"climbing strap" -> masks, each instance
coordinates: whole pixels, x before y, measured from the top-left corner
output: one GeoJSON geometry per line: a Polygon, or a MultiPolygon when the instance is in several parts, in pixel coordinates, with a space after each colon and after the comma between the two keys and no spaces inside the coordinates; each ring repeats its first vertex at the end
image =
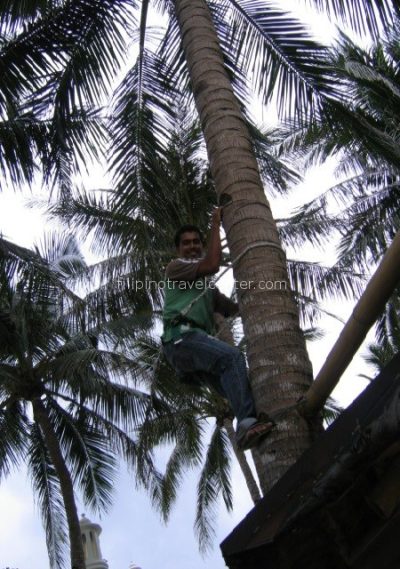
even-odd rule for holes
{"type": "MultiPolygon", "coordinates": [[[[247,246],[236,258],[232,260],[230,265],[225,268],[220,274],[213,282],[215,283],[229,270],[234,266],[250,251],[256,248],[264,246],[269,246],[281,250],[280,245],[270,241],[260,241],[247,246]]],[[[180,317],[185,318],[193,306],[202,296],[206,294],[208,287],[206,286],[204,290],[194,299],[180,312],[180,317]]]]}

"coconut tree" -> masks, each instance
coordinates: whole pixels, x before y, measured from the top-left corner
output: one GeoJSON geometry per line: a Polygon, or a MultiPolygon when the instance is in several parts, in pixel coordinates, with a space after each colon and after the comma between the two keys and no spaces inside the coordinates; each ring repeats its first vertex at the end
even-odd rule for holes
{"type": "MultiPolygon", "coordinates": [[[[316,199],[302,207],[298,215],[315,216],[326,216],[327,220],[341,219],[345,222],[340,229],[341,239],[339,244],[337,266],[365,271],[380,261],[399,229],[398,206],[400,154],[398,149],[397,136],[400,118],[397,104],[400,94],[398,66],[400,55],[398,45],[399,20],[395,19],[393,26],[387,28],[384,35],[367,49],[363,49],[343,35],[339,44],[331,53],[332,72],[337,76],[336,87],[332,92],[324,115],[303,132],[298,131],[285,139],[284,147],[290,147],[298,156],[311,155],[312,159],[323,160],[332,155],[338,161],[337,173],[339,181],[316,199]]],[[[379,319],[376,327],[377,345],[371,346],[368,361],[382,364],[393,352],[397,331],[398,291],[396,290],[379,319]]]]}
{"type": "MultiPolygon", "coordinates": [[[[334,156],[338,163],[337,170],[338,182],[317,198],[302,207],[298,215],[325,216],[329,225],[340,217],[345,220],[340,229],[342,236],[338,249],[338,263],[364,270],[372,260],[375,264],[388,247],[399,227],[396,204],[398,200],[400,155],[397,142],[397,136],[400,120],[397,103],[400,95],[398,64],[400,56],[398,46],[399,20],[387,29],[385,35],[368,49],[362,49],[343,34],[339,45],[331,51],[330,64],[337,80],[323,115],[306,129],[293,132],[285,139],[283,146],[299,158],[306,156],[311,160],[320,162],[334,156]],[[336,217],[328,212],[333,201],[337,202],[336,217]]],[[[328,231],[325,238],[330,236],[328,231]]]]}
{"type": "MultiPolygon", "coordinates": [[[[174,127],[166,152],[152,155],[155,165],[152,169],[152,191],[129,196],[121,203],[119,194],[108,190],[105,200],[100,193],[71,199],[68,204],[54,207],[51,213],[81,233],[84,240],[93,234],[97,252],[105,253],[111,251],[119,254],[98,264],[97,270],[117,299],[121,292],[121,283],[131,281],[139,283],[152,281],[155,285],[164,279],[164,267],[174,252],[167,246],[172,243],[176,227],[189,220],[206,230],[209,212],[215,198],[207,164],[201,151],[202,137],[196,121],[189,120],[188,113],[178,110],[174,127]],[[161,210],[160,202],[165,205],[161,210]]],[[[359,283],[350,272],[332,270],[312,263],[289,261],[287,266],[305,327],[316,321],[319,310],[319,300],[343,293],[347,298],[359,291],[359,283]]],[[[216,465],[205,460],[202,479],[208,481],[210,469],[229,465],[225,445],[217,445],[224,428],[244,474],[254,502],[259,499],[259,491],[244,454],[235,448],[231,413],[219,398],[206,391],[192,408],[193,421],[204,425],[207,418],[216,418],[213,454],[216,465]],[[221,456],[216,453],[217,447],[222,451],[221,456]]],[[[181,400],[185,420],[174,425],[167,419],[144,423],[147,434],[143,447],[149,451],[163,441],[174,439],[177,447],[161,483],[171,488],[175,469],[179,474],[195,460],[199,464],[204,454],[204,444],[196,447],[203,449],[194,457],[185,455],[185,437],[192,437],[194,432],[201,436],[204,429],[191,427],[186,435],[182,425],[186,425],[188,411],[180,381],[176,378],[172,381],[175,391],[174,406],[181,400]],[[148,434],[150,428],[156,432],[154,438],[148,434]],[[160,435],[161,424],[165,428],[160,435]]],[[[306,216],[297,216],[293,219],[278,220],[278,227],[284,241],[296,246],[309,242],[312,235],[320,238],[317,228],[322,224],[306,216]]],[[[257,153],[260,157],[261,168],[267,180],[275,179],[275,191],[285,192],[296,174],[265,150],[265,139],[261,139],[262,144],[257,142],[257,153]]],[[[212,522],[211,511],[219,495],[216,490],[210,495],[207,485],[200,484],[196,528],[202,547],[210,542],[212,522]]],[[[146,357],[157,370],[163,370],[163,379],[157,382],[157,386],[171,385],[171,379],[166,379],[167,373],[175,375],[168,366],[153,363],[160,358],[160,344],[153,345],[152,356],[147,343],[146,357]]],[[[163,491],[156,501],[166,517],[173,500],[166,506],[163,491]]],[[[158,392],[159,387],[151,386],[162,399],[170,397],[170,393],[158,392]]],[[[229,496],[230,487],[218,486],[225,496],[229,496]]],[[[221,480],[229,481],[226,472],[221,471],[221,480]]],[[[223,332],[229,331],[229,327],[223,326],[223,332]]],[[[99,296],[95,301],[102,302],[99,296]]]]}
{"type": "MultiPolygon", "coordinates": [[[[51,213],[74,227],[85,239],[94,233],[96,250],[101,243],[103,254],[110,250],[120,251],[126,249],[125,253],[99,263],[97,269],[106,281],[109,293],[114,293],[117,304],[122,283],[131,280],[140,284],[144,278],[155,284],[163,279],[163,264],[169,261],[172,251],[167,250],[166,244],[171,243],[177,226],[188,220],[206,229],[207,218],[214,199],[207,164],[201,152],[201,134],[196,121],[189,120],[188,113],[178,110],[170,141],[164,154],[154,154],[153,159],[158,168],[153,167],[153,193],[146,192],[143,196],[134,194],[121,205],[118,194],[108,191],[106,201],[100,197],[83,196],[71,200],[68,205],[56,206],[51,213]],[[158,257],[158,263],[149,262],[149,256],[155,252],[146,250],[150,241],[158,257]],[[161,201],[164,205],[163,210],[159,206],[161,201]]],[[[173,450],[158,490],[153,495],[153,501],[166,520],[184,472],[196,466],[201,467],[195,528],[202,549],[208,545],[212,536],[214,507],[221,493],[227,507],[231,507],[229,469],[230,457],[226,443],[226,434],[243,473],[253,501],[260,499],[260,491],[244,454],[235,447],[231,412],[225,401],[208,389],[191,389],[181,383],[172,370],[160,358],[160,343],[149,339],[139,342],[137,357],[147,371],[148,389],[176,410],[175,416],[147,418],[141,428],[143,453],[149,453],[152,461],[153,450],[163,443],[173,444],[173,450]],[[208,427],[210,419],[214,426],[210,440],[208,427]]],[[[305,324],[315,321],[318,310],[318,300],[336,293],[353,293],[358,290],[357,281],[352,275],[320,267],[314,264],[288,261],[289,272],[305,324]]],[[[297,216],[293,219],[278,220],[278,226],[284,240],[298,246],[310,239],[313,234],[320,238],[317,231],[318,221],[304,216],[297,216]]],[[[261,166],[267,177],[276,179],[276,190],[286,191],[287,179],[292,180],[295,174],[286,168],[257,144],[258,155],[262,156],[261,166]]],[[[223,324],[218,336],[226,341],[234,341],[229,336],[230,327],[223,324]]],[[[329,417],[337,417],[337,410],[333,404],[329,409],[329,417]]],[[[96,301],[102,303],[98,295],[96,301]]]]}
{"type": "MultiPolygon", "coordinates": [[[[113,140],[122,143],[113,151],[111,162],[116,188],[123,202],[126,194],[133,191],[146,192],[146,161],[154,146],[142,136],[148,105],[168,111],[168,95],[165,78],[174,75],[178,89],[190,89],[200,118],[218,199],[229,203],[224,216],[224,223],[237,281],[272,282],[287,282],[286,260],[264,191],[242,110],[232,87],[232,69],[252,72],[265,103],[273,96],[280,102],[280,110],[292,111],[298,117],[314,115],[331,80],[329,71],[324,64],[324,49],[312,42],[296,20],[269,4],[230,1],[213,3],[205,0],[177,0],[154,3],[168,14],[170,23],[160,50],[154,57],[145,47],[148,1],[141,2],[138,67],[126,75],[123,92],[117,103],[113,140]],[[129,120],[122,122],[119,106],[129,120]]],[[[68,128],[68,120],[79,109],[98,103],[120,62],[125,32],[129,33],[132,20],[132,3],[122,0],[75,0],[71,2],[37,2],[18,8],[15,1],[9,0],[2,11],[3,26],[19,35],[20,54],[7,69],[6,82],[14,78],[20,62],[28,68],[22,75],[27,88],[38,78],[35,70],[38,54],[46,46],[49,61],[40,67],[39,87],[30,103],[33,108],[51,109],[52,155],[47,170],[60,178],[65,172],[65,158],[73,159],[73,130],[68,128]],[[20,33],[19,25],[24,22],[31,24],[20,33]],[[39,39],[35,47],[32,40],[39,39]]],[[[273,412],[282,407],[291,407],[307,390],[312,379],[312,371],[298,323],[297,308],[290,289],[266,291],[257,286],[240,295],[239,302],[247,339],[252,388],[259,411],[273,412]]],[[[313,428],[294,412],[261,447],[256,459],[264,490],[276,480],[310,443],[313,437],[313,428]]],[[[360,3],[314,2],[318,6],[324,5],[356,27],[377,33],[380,23],[389,21],[398,4],[390,1],[364,0],[360,9],[360,3]]],[[[167,123],[157,116],[157,144],[162,145],[167,123]]],[[[243,84],[238,83],[237,92],[243,92],[243,84]]],[[[63,187],[68,190],[68,175],[63,187]]]]}
{"type": "Polygon", "coordinates": [[[82,268],[82,260],[73,241],[69,238],[61,247],[53,246],[46,258],[2,240],[0,260],[0,333],[1,337],[0,364],[0,473],[2,478],[8,476],[13,468],[26,463],[39,504],[45,529],[51,567],[62,567],[68,534],[72,569],[85,569],[85,564],[75,494],[78,489],[86,505],[99,511],[106,509],[111,499],[113,478],[116,472],[116,457],[119,453],[135,469],[146,488],[158,482],[152,464],[140,459],[134,437],[127,434],[157,408],[157,400],[134,388],[134,380],[137,367],[126,351],[124,356],[107,348],[99,328],[88,328],[87,305],[66,286],[66,280],[82,268]],[[62,259],[55,251],[63,251],[62,259]]]}

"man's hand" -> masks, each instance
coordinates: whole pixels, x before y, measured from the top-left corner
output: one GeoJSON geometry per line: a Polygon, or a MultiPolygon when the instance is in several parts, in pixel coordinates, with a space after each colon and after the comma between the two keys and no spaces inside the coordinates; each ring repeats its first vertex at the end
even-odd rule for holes
{"type": "Polygon", "coordinates": [[[222,253],[220,235],[220,228],[222,208],[220,207],[215,207],[212,212],[212,219],[209,243],[206,255],[199,263],[197,270],[196,276],[199,277],[211,275],[217,273],[220,267],[222,253]]]}
{"type": "Polygon", "coordinates": [[[221,207],[217,207],[213,209],[212,214],[212,224],[218,225],[219,226],[222,220],[223,213],[222,209],[224,209],[221,207]]]}

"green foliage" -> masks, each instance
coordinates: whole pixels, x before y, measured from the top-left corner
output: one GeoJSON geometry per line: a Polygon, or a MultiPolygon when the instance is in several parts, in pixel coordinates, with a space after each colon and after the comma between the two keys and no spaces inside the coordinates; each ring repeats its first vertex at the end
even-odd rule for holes
{"type": "Polygon", "coordinates": [[[123,354],[106,347],[112,342],[110,330],[102,334],[102,321],[98,317],[96,327],[88,328],[86,322],[95,320],[94,315],[89,319],[86,303],[67,288],[65,282],[86,269],[74,240],[70,238],[57,241],[52,237],[49,253],[45,257],[1,241],[0,270],[1,282],[0,305],[0,478],[4,479],[22,463],[27,464],[45,527],[51,567],[61,567],[67,546],[65,508],[59,477],[50,457],[41,426],[32,415],[31,404],[40,399],[52,429],[57,438],[64,461],[85,504],[95,511],[105,511],[111,503],[117,455],[123,457],[139,474],[139,479],[146,488],[157,475],[151,462],[139,454],[135,438],[130,435],[146,417],[151,417],[157,412],[166,413],[166,407],[135,387],[138,375],[138,366],[128,350],[123,354]]]}
{"type": "Polygon", "coordinates": [[[140,445],[143,452],[151,458],[158,447],[166,445],[172,449],[163,473],[152,493],[153,504],[167,521],[178,493],[185,472],[192,472],[193,468],[199,468],[200,472],[197,488],[197,507],[194,527],[199,543],[200,550],[204,553],[211,547],[214,535],[216,511],[221,496],[227,509],[232,510],[232,493],[230,477],[231,457],[230,443],[223,428],[223,419],[231,414],[228,404],[214,390],[195,381],[188,384],[182,382],[161,355],[159,343],[147,337],[137,343],[137,357],[143,367],[148,370],[148,386],[153,394],[167,404],[171,412],[163,416],[147,417],[140,428],[140,445]]]}
{"type": "Polygon", "coordinates": [[[342,234],[338,251],[339,265],[363,270],[381,257],[399,227],[398,218],[399,169],[400,157],[398,141],[400,88],[398,66],[399,59],[398,42],[399,23],[395,22],[386,32],[382,40],[378,41],[368,50],[363,50],[343,34],[337,48],[331,50],[331,55],[327,62],[336,78],[335,88],[328,92],[324,110],[319,120],[312,123],[308,128],[286,137],[283,148],[301,157],[306,157],[308,162],[335,156],[339,161],[338,174],[342,179],[320,196],[300,209],[298,215],[313,222],[321,241],[329,236],[328,227],[319,221],[329,219],[331,229],[342,234]],[[331,214],[333,203],[337,208],[331,214]]]}
{"type": "MultiPolygon", "coordinates": [[[[30,416],[30,403],[37,397],[43,401],[74,481],[92,507],[103,508],[109,505],[116,453],[121,453],[137,471],[138,480],[145,484],[165,516],[178,488],[183,468],[200,463],[202,423],[206,417],[220,412],[209,393],[168,394],[168,382],[157,388],[150,384],[150,395],[137,391],[134,377],[151,372],[142,364],[139,369],[127,330],[152,325],[147,309],[160,307],[160,291],[136,291],[135,283],[149,278],[160,279],[173,232],[183,221],[192,220],[207,230],[208,214],[215,200],[206,164],[200,152],[202,141],[196,120],[175,131],[170,125],[185,122],[176,107],[177,93],[183,94],[184,109],[189,108],[192,98],[173,2],[118,0],[5,0],[0,6],[0,172],[15,185],[32,181],[39,161],[46,184],[59,190],[61,201],[53,211],[68,223],[75,222],[85,234],[93,233],[99,251],[113,252],[113,258],[86,269],[73,244],[62,262],[0,241],[0,440],[0,474],[4,476],[27,456],[46,527],[52,567],[61,560],[65,523],[58,480],[39,429],[30,416]],[[73,177],[102,155],[106,146],[114,190],[96,197],[76,193],[73,177]],[[166,441],[176,446],[163,477],[154,471],[151,447],[166,441]],[[170,18],[160,42],[147,24],[150,3],[170,18]],[[82,278],[88,274],[95,289],[83,301],[67,285],[73,277],[82,278]],[[128,47],[137,24],[139,49],[131,69],[128,47]],[[112,113],[106,112],[117,73],[124,74],[113,97],[112,113]],[[125,433],[142,424],[140,444],[125,433]],[[124,356],[113,348],[124,346],[124,356]],[[135,9],[142,9],[137,20],[135,9]]],[[[348,144],[350,128],[342,128],[343,118],[369,151],[357,157],[358,140],[352,145],[354,160],[362,163],[376,148],[387,151],[387,163],[393,165],[399,153],[389,134],[381,130],[382,118],[361,105],[356,119],[334,90],[336,85],[349,85],[346,67],[334,77],[326,48],[310,40],[306,28],[271,2],[219,0],[210,5],[228,70],[244,107],[251,80],[265,104],[278,99],[281,115],[292,117],[299,129],[307,118],[316,121],[305,137],[308,142],[328,129],[319,123],[323,103],[331,95],[329,126],[336,125],[337,138],[322,151],[328,154],[348,144]]],[[[225,435],[217,421],[200,478],[196,527],[204,547],[210,538],[213,505],[221,492],[227,507],[231,507],[228,454],[225,435]]],[[[353,262],[344,234],[343,268],[325,269],[309,264],[290,263],[291,280],[301,303],[310,297],[313,301],[340,288],[345,295],[354,294],[359,282],[346,270],[353,262]]],[[[322,3],[330,12],[362,31],[376,32],[398,9],[396,1],[339,2],[335,0],[322,3]]],[[[280,225],[282,236],[296,244],[344,228],[338,219],[311,218],[307,209],[280,225]]],[[[253,127],[255,147],[264,177],[284,191],[297,174],[266,149],[253,127]]],[[[349,210],[347,227],[359,230],[358,253],[363,250],[363,219],[349,210]]],[[[375,207],[360,190],[359,212],[375,207]]],[[[365,63],[357,61],[351,81],[364,73],[365,63]]],[[[387,236],[382,225],[376,241],[380,247],[387,236]]],[[[390,97],[398,96],[391,83],[390,97]]]]}
{"type": "MultiPolygon", "coordinates": [[[[2,72],[0,91],[0,163],[3,173],[16,185],[33,179],[39,157],[45,179],[59,189],[64,201],[70,197],[74,175],[86,167],[91,159],[98,159],[104,149],[109,126],[112,130],[110,156],[112,169],[118,186],[132,189],[131,185],[146,180],[145,163],[151,156],[152,144],[165,145],[174,101],[178,92],[191,99],[188,72],[182,55],[180,34],[172,3],[166,1],[96,0],[6,0],[0,6],[0,64],[2,72]],[[125,74],[117,91],[110,124],[101,106],[109,104],[115,80],[125,74]],[[150,6],[168,20],[165,30],[149,26],[150,6]],[[132,37],[137,37],[138,50],[133,57],[130,50],[132,37]],[[146,127],[151,112],[153,133],[146,127]]],[[[240,99],[246,100],[249,80],[266,104],[276,99],[283,115],[289,114],[299,121],[320,111],[320,95],[334,86],[331,74],[324,64],[327,49],[310,39],[307,28],[271,2],[225,0],[217,2],[208,2],[224,54],[226,65],[240,99]]],[[[324,7],[331,13],[356,27],[373,33],[391,20],[393,12],[398,10],[396,1],[363,0],[361,10],[358,3],[324,2],[324,7]]]]}
{"type": "Polygon", "coordinates": [[[365,361],[372,367],[374,377],[362,376],[370,380],[380,373],[391,360],[399,351],[400,347],[400,322],[399,318],[400,312],[400,291],[398,286],[396,290],[392,296],[390,302],[387,304],[383,313],[378,321],[376,329],[376,342],[369,344],[367,353],[364,356],[365,361]]]}
{"type": "MultiPolygon", "coordinates": [[[[400,119],[400,85],[399,64],[400,58],[399,41],[400,19],[393,16],[391,22],[368,49],[362,49],[342,33],[337,47],[332,48],[326,62],[336,79],[334,89],[327,90],[325,104],[319,119],[312,122],[309,127],[290,132],[288,124],[281,132],[283,142],[281,149],[291,157],[304,160],[306,165],[333,157],[338,161],[337,173],[338,182],[312,201],[303,205],[296,214],[299,224],[306,223],[307,229],[313,240],[321,244],[327,243],[335,234],[340,236],[337,252],[337,262],[331,270],[349,273],[366,274],[380,261],[400,227],[398,209],[398,201],[400,185],[400,156],[398,138],[400,119]]],[[[393,353],[393,319],[398,311],[398,291],[396,291],[377,324],[377,345],[371,347],[368,362],[374,365],[383,365],[393,353]]],[[[289,234],[292,244],[298,245],[295,232],[294,237],[289,234]]]]}

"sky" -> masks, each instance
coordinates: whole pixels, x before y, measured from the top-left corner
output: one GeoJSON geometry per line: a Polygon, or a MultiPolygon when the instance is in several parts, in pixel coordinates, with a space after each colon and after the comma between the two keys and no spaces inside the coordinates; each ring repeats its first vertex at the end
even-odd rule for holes
{"type": "MultiPolygon", "coordinates": [[[[101,525],[103,529],[100,540],[103,557],[109,562],[109,569],[127,569],[132,561],[143,569],[221,569],[225,566],[218,545],[253,507],[239,469],[233,468],[234,510],[228,515],[221,504],[217,518],[217,531],[214,550],[206,557],[200,557],[193,531],[197,475],[195,471],[188,473],[182,483],[178,501],[173,511],[168,525],[162,523],[157,513],[152,509],[150,501],[144,492],[135,490],[134,482],[123,467],[115,486],[115,502],[110,512],[101,519],[80,507],[80,512],[101,525]]],[[[12,473],[0,486],[0,509],[8,514],[0,517],[0,569],[7,567],[18,569],[47,569],[48,563],[44,533],[41,525],[39,513],[34,504],[29,480],[22,468],[21,472],[12,473]]],[[[42,193],[37,189],[34,195],[25,196],[11,192],[0,193],[0,226],[3,236],[29,248],[33,242],[38,242],[48,224],[38,209],[26,207],[34,196],[43,197],[42,193]]],[[[309,173],[291,201],[274,201],[271,207],[276,218],[287,214],[289,209],[297,205],[296,196],[311,198],[332,180],[333,163],[309,173]]],[[[346,372],[334,393],[336,400],[346,407],[362,390],[367,383],[358,374],[368,372],[361,356],[362,347],[346,372]]],[[[326,329],[326,335],[322,341],[307,343],[315,375],[326,358],[342,327],[340,322],[330,319],[321,322],[321,326],[326,329]]],[[[345,322],[350,315],[353,307],[352,302],[331,303],[326,307],[332,312],[337,312],[345,322]]],[[[310,260],[323,260],[328,252],[312,250],[306,252],[310,260]]],[[[220,286],[227,294],[231,285],[227,276],[220,286]]],[[[88,256],[87,244],[81,243],[88,256]]],[[[100,182],[97,187],[104,187],[100,182]]]]}
{"type": "MultiPolygon", "coordinates": [[[[103,557],[109,562],[109,569],[127,569],[132,561],[143,569],[203,569],[207,568],[221,569],[225,566],[217,546],[253,506],[237,467],[233,468],[234,512],[231,516],[221,506],[218,518],[218,529],[214,550],[205,559],[200,556],[193,532],[197,476],[195,472],[190,472],[182,482],[179,498],[167,526],[161,521],[159,515],[153,510],[149,499],[145,493],[136,490],[134,482],[122,465],[120,474],[115,486],[115,502],[109,514],[101,519],[80,507],[79,512],[103,527],[100,540],[103,557]]],[[[48,569],[48,562],[44,532],[41,526],[40,514],[33,501],[31,486],[25,471],[22,467],[19,472],[13,472],[0,486],[0,508],[3,514],[0,518],[0,569],[7,567],[18,569],[48,569]]],[[[38,210],[26,206],[33,196],[25,196],[4,191],[0,196],[0,227],[4,237],[26,247],[41,239],[47,222],[38,210]]],[[[36,191],[34,195],[41,197],[41,192],[36,191]]]]}
{"type": "MultiPolygon", "coordinates": [[[[218,519],[218,533],[215,547],[212,553],[204,559],[200,556],[193,534],[195,479],[194,474],[188,476],[182,485],[178,502],[167,525],[163,524],[152,508],[148,497],[142,492],[135,491],[133,481],[123,469],[116,485],[116,493],[114,505],[110,513],[101,520],[92,514],[81,509],[80,514],[84,513],[93,521],[100,524],[102,528],[100,541],[103,558],[108,561],[109,569],[127,569],[132,561],[143,569],[201,569],[206,568],[223,569],[224,563],[218,549],[218,544],[251,508],[251,502],[241,481],[239,473],[235,467],[233,481],[235,488],[234,515],[230,516],[221,509],[218,519]]],[[[3,514],[0,520],[0,566],[21,569],[47,569],[48,563],[44,535],[39,519],[39,515],[32,502],[30,484],[23,472],[11,476],[0,486],[0,506],[3,514]]]]}
{"type": "MultiPolygon", "coordinates": [[[[199,554],[193,530],[195,515],[195,502],[198,471],[189,472],[183,481],[176,506],[173,510],[168,525],[164,524],[151,505],[150,500],[144,492],[135,490],[134,481],[121,464],[120,474],[115,486],[115,499],[112,509],[101,519],[80,506],[79,512],[103,527],[100,541],[103,557],[109,562],[109,569],[127,569],[132,561],[143,569],[203,569],[207,568],[218,569],[225,567],[218,545],[253,506],[237,466],[233,467],[234,508],[232,514],[228,514],[222,505],[219,509],[217,532],[214,549],[206,558],[199,554]]],[[[0,510],[8,514],[0,517],[0,569],[45,569],[49,567],[45,541],[45,535],[41,525],[40,514],[34,503],[29,478],[22,467],[19,472],[12,472],[0,486],[0,510]]],[[[0,192],[0,229],[4,237],[26,247],[40,241],[45,230],[56,228],[54,221],[50,225],[39,210],[28,206],[33,198],[40,199],[46,196],[40,190],[34,189],[32,194],[15,193],[11,191],[0,192]]],[[[90,257],[89,248],[82,243],[86,258],[90,257]]],[[[100,180],[103,174],[97,173],[100,180]]]]}
{"type": "MultiPolygon", "coordinates": [[[[101,519],[81,507],[80,512],[101,525],[103,529],[100,540],[103,557],[108,561],[109,569],[128,569],[131,561],[143,569],[219,569],[225,567],[218,545],[250,510],[252,504],[238,468],[233,466],[234,509],[232,514],[227,514],[221,505],[217,518],[215,548],[205,559],[200,556],[193,532],[197,474],[191,471],[182,482],[178,501],[172,513],[168,526],[162,523],[157,513],[152,509],[149,498],[141,491],[135,490],[134,483],[128,473],[122,468],[115,486],[115,502],[109,513],[101,519]]],[[[19,472],[12,473],[0,486],[0,507],[3,514],[0,518],[0,569],[7,567],[14,569],[48,569],[48,561],[44,533],[41,526],[40,515],[34,504],[29,480],[22,467],[19,472]]],[[[26,208],[26,197],[18,193],[6,192],[0,195],[0,230],[6,238],[28,247],[41,238],[45,227],[43,216],[35,209],[26,208]]],[[[362,391],[367,383],[358,374],[367,372],[361,356],[362,347],[346,372],[334,393],[335,398],[345,407],[362,391]]],[[[330,320],[324,340],[307,345],[316,375],[341,330],[342,324],[330,320]]],[[[322,189],[322,182],[328,184],[332,174],[316,170],[308,175],[300,195],[310,197],[322,189]]],[[[351,315],[352,303],[329,303],[329,310],[339,312],[344,321],[351,315]]],[[[288,215],[287,203],[274,205],[272,209],[275,216],[288,215]]],[[[325,20],[319,30],[322,36],[332,33],[332,26],[325,20]]],[[[318,254],[314,251],[310,260],[318,260],[318,254]]]]}

